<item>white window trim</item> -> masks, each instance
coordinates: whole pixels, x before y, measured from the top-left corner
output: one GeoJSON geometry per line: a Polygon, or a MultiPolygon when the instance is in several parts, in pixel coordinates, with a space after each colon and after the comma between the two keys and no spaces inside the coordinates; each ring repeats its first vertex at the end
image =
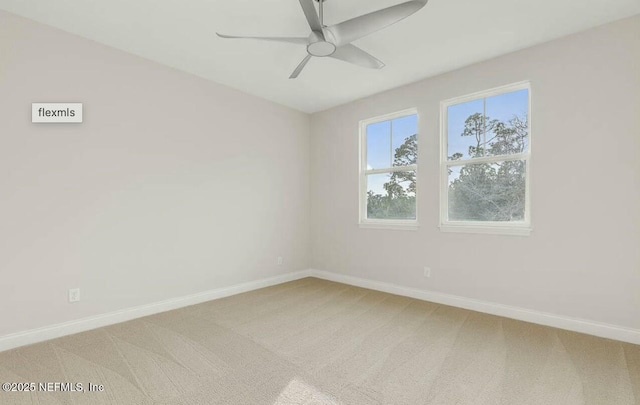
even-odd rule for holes
{"type": "Polygon", "coordinates": [[[417,164],[413,165],[395,167],[380,169],[367,170],[367,148],[366,129],[368,125],[379,122],[391,120],[411,115],[417,115],[417,125],[419,134],[420,118],[415,107],[359,121],[359,142],[360,150],[359,173],[359,228],[396,230],[418,230],[418,180],[419,176],[417,164]],[[386,173],[407,170],[416,170],[416,220],[372,219],[367,219],[367,206],[366,191],[367,185],[366,176],[369,174],[386,173]]]}
{"type": "Polygon", "coordinates": [[[531,194],[530,190],[532,134],[531,103],[531,87],[529,81],[524,81],[446,100],[440,103],[440,143],[441,147],[440,156],[440,218],[439,227],[442,232],[453,232],[510,235],[529,236],[532,230],[531,221],[531,194]],[[528,89],[528,150],[524,153],[505,156],[476,158],[458,161],[454,164],[447,160],[448,154],[448,107],[453,105],[524,89],[528,89]],[[525,195],[525,214],[524,221],[511,222],[450,221],[448,219],[448,166],[458,166],[465,163],[474,163],[491,162],[497,161],[513,160],[525,160],[526,164],[525,195]]]}

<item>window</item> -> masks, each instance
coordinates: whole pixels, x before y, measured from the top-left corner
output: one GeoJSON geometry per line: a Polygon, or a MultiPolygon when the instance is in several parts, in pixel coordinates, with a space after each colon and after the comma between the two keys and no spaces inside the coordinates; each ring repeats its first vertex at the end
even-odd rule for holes
{"type": "Polygon", "coordinates": [[[367,120],[360,122],[360,145],[361,153],[360,176],[360,223],[362,227],[378,227],[402,229],[417,228],[416,190],[417,164],[417,133],[418,117],[415,108],[367,120]]]}
{"type": "Polygon", "coordinates": [[[446,101],[441,103],[441,218],[440,223],[442,231],[454,231],[528,235],[530,231],[530,195],[529,191],[530,153],[530,87],[528,81],[446,101]]]}

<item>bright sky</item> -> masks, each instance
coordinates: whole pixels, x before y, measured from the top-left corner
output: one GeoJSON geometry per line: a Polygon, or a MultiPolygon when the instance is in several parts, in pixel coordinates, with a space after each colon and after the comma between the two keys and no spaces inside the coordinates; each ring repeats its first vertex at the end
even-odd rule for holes
{"type": "Polygon", "coordinates": [[[367,163],[369,169],[373,168],[377,169],[382,168],[388,168],[392,166],[394,150],[402,145],[407,138],[417,133],[417,116],[416,114],[388,121],[367,125],[367,163]]]}
{"type": "MultiPolygon", "coordinates": [[[[477,113],[483,114],[483,99],[479,99],[473,101],[449,106],[447,110],[449,139],[448,146],[448,157],[457,152],[463,153],[463,158],[468,158],[468,147],[476,144],[475,137],[470,136],[466,137],[460,136],[464,129],[465,120],[471,115],[477,113]]],[[[504,122],[510,120],[515,115],[523,116],[527,114],[528,108],[528,89],[524,89],[487,98],[486,99],[486,116],[492,119],[498,119],[504,122]]]]}
{"type": "MultiPolygon", "coordinates": [[[[367,169],[391,167],[395,150],[410,136],[417,133],[417,114],[389,121],[367,125],[367,169]]],[[[457,152],[463,153],[463,158],[468,158],[468,147],[475,144],[475,137],[461,137],[464,127],[464,122],[471,114],[484,112],[483,98],[469,102],[448,106],[448,128],[449,134],[448,157],[457,152]]],[[[515,115],[525,116],[528,111],[528,89],[520,90],[486,98],[486,115],[492,119],[497,119],[506,122],[515,115]]],[[[382,185],[389,181],[389,174],[367,175],[367,190],[371,190],[377,194],[386,194],[382,185]]],[[[450,168],[454,171],[449,177],[450,182],[458,177],[460,166],[450,168]]]]}
{"type": "MultiPolygon", "coordinates": [[[[472,145],[476,145],[475,137],[462,137],[461,135],[464,129],[465,120],[471,115],[477,113],[483,113],[484,106],[483,99],[479,99],[473,101],[449,106],[447,111],[448,119],[448,128],[449,134],[448,141],[448,156],[452,156],[454,153],[459,152],[463,154],[463,158],[469,158],[468,147],[472,145]]],[[[486,116],[490,119],[498,119],[504,122],[508,121],[515,115],[526,116],[528,112],[528,89],[520,90],[486,98],[486,116]]],[[[451,166],[452,173],[449,176],[449,184],[459,176],[461,166],[451,166]]]]}
{"type": "MultiPolygon", "coordinates": [[[[392,167],[394,150],[402,145],[407,138],[417,133],[417,115],[414,114],[389,121],[367,125],[367,169],[387,168],[392,167]]],[[[389,174],[369,175],[367,181],[367,189],[372,190],[378,194],[386,194],[382,185],[389,181],[389,174]]]]}

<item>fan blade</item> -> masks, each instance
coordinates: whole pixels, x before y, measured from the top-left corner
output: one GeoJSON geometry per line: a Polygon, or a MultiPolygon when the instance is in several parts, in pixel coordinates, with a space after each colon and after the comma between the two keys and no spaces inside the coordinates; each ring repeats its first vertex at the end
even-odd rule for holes
{"type": "Polygon", "coordinates": [[[241,36],[235,36],[227,35],[216,33],[220,38],[229,39],[250,39],[270,41],[285,43],[299,44],[304,45],[308,45],[308,39],[300,37],[263,37],[241,36]]]}
{"type": "Polygon", "coordinates": [[[290,76],[289,79],[293,79],[297,78],[309,60],[311,59],[312,55],[308,54],[301,62],[296,68],[290,76]]]}
{"type": "Polygon", "coordinates": [[[320,21],[314,5],[314,0],[299,0],[300,4],[302,8],[311,30],[322,35],[322,25],[320,21]]]}
{"type": "Polygon", "coordinates": [[[377,69],[384,68],[385,64],[365,51],[351,44],[347,44],[337,49],[330,57],[354,64],[360,66],[368,68],[377,69]]]}
{"type": "Polygon", "coordinates": [[[333,34],[335,41],[335,45],[339,47],[349,43],[393,24],[413,14],[425,6],[428,0],[413,0],[363,15],[326,28],[329,31],[333,34]]]}

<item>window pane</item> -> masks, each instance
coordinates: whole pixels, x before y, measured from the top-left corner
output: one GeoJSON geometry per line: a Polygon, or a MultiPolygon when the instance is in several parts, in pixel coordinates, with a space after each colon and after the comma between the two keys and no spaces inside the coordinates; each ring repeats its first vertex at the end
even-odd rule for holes
{"type": "Polygon", "coordinates": [[[367,170],[376,169],[387,168],[391,167],[391,121],[386,121],[367,125],[366,131],[367,153],[367,170]]]}
{"type": "Polygon", "coordinates": [[[507,93],[491,97],[486,98],[487,144],[485,154],[493,156],[526,152],[528,147],[528,89],[524,89],[507,93]]]}
{"type": "Polygon", "coordinates": [[[492,163],[480,164],[469,164],[462,166],[449,166],[448,213],[448,218],[452,221],[523,221],[525,209],[525,184],[526,162],[521,160],[492,163]]]}
{"type": "Polygon", "coordinates": [[[484,104],[483,99],[479,99],[450,106],[447,109],[448,153],[448,160],[468,159],[474,157],[483,156],[482,149],[484,142],[484,104]]]}
{"type": "Polygon", "coordinates": [[[393,166],[405,166],[415,164],[417,164],[417,115],[407,116],[392,120],[392,133],[393,161],[393,166]]]}
{"type": "Polygon", "coordinates": [[[403,171],[391,173],[367,175],[367,219],[396,219],[411,220],[416,219],[416,171],[403,171]]]}

